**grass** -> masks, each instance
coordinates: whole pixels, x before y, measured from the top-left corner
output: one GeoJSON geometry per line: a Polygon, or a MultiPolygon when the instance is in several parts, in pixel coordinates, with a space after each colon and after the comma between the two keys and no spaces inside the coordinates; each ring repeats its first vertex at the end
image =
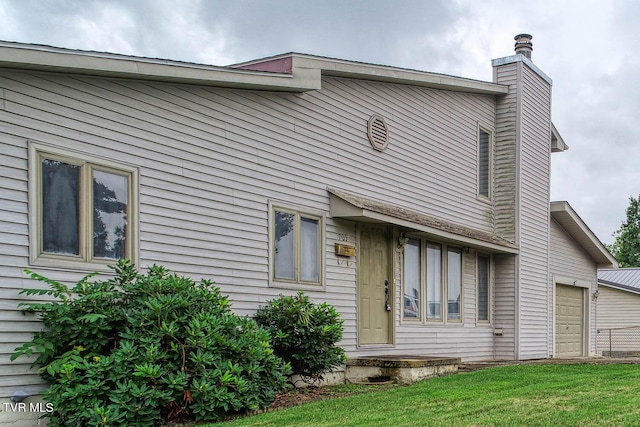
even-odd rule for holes
{"type": "Polygon", "coordinates": [[[640,424],[640,365],[579,365],[524,365],[490,368],[474,372],[435,378],[409,386],[310,403],[284,410],[265,413],[215,425],[227,427],[240,426],[489,426],[620,426],[640,424]]]}

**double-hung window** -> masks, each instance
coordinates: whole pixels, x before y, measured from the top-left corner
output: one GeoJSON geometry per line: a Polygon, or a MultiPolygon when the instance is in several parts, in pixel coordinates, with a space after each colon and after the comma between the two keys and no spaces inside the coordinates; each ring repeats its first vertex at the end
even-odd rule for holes
{"type": "Polygon", "coordinates": [[[122,258],[134,259],[135,237],[134,209],[136,174],[135,169],[74,154],[32,145],[31,154],[31,182],[30,195],[32,206],[31,258],[34,263],[85,268],[90,263],[92,268],[104,266],[122,258]]]}
{"type": "Polygon", "coordinates": [[[323,282],[323,259],[322,248],[324,224],[322,215],[304,212],[288,207],[273,205],[270,210],[271,258],[271,283],[276,286],[303,285],[320,286],[323,282]]]}

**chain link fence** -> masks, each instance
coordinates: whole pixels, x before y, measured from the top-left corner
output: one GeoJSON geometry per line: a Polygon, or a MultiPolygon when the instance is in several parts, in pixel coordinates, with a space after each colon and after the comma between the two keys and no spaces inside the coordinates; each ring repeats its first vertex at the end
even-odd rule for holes
{"type": "Polygon", "coordinates": [[[632,356],[636,357],[640,356],[640,326],[632,326],[619,328],[597,329],[597,353],[607,357],[619,357],[632,356]]]}

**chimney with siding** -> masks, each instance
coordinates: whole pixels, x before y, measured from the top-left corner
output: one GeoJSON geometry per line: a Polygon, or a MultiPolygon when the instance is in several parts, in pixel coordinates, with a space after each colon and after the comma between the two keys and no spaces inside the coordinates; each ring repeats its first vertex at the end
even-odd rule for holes
{"type": "Polygon", "coordinates": [[[531,41],[533,36],[529,34],[519,34],[513,38],[516,41],[515,46],[515,54],[521,54],[527,58],[531,60],[532,50],[532,45],[531,41]]]}
{"type": "Polygon", "coordinates": [[[520,253],[516,256],[502,255],[494,257],[494,297],[496,301],[494,316],[495,325],[503,328],[503,335],[496,339],[495,358],[524,360],[549,357],[554,351],[547,338],[553,335],[553,324],[549,316],[553,295],[549,282],[549,236],[550,222],[549,211],[550,187],[549,183],[551,146],[551,79],[531,62],[532,36],[528,34],[520,34],[515,37],[515,55],[493,60],[494,82],[509,86],[509,93],[496,99],[496,119],[494,141],[494,197],[496,232],[502,237],[514,242],[520,247],[520,253]]]}

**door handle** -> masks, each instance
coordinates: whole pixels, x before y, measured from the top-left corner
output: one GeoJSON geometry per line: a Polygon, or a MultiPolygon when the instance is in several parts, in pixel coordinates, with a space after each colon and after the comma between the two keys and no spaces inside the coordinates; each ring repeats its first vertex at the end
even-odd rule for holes
{"type": "Polygon", "coordinates": [[[389,312],[391,311],[391,306],[389,300],[390,300],[389,291],[389,284],[388,280],[386,280],[384,281],[385,303],[385,310],[389,312]]]}

